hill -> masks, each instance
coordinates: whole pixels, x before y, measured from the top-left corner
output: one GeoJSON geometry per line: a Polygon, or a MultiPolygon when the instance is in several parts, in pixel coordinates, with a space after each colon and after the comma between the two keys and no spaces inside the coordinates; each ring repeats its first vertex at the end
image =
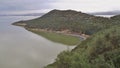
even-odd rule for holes
{"type": "Polygon", "coordinates": [[[71,51],[72,52],[68,51],[63,52],[57,56],[59,57],[57,58],[55,63],[47,66],[47,67],[44,68],[120,68],[120,26],[114,26],[114,27],[107,29],[101,31],[95,34],[88,39],[84,41],[78,46],[73,50],[71,51]]]}
{"type": "Polygon", "coordinates": [[[120,14],[120,10],[112,10],[114,11],[110,11],[98,12],[89,13],[89,14],[98,15],[119,15],[120,14]]]}
{"type": "Polygon", "coordinates": [[[120,15],[115,16],[110,18],[111,22],[113,22],[115,26],[112,26],[106,29],[100,31],[92,35],[91,37],[84,41],[76,47],[76,48],[71,51],[65,51],[59,54],[56,60],[56,62],[54,62],[54,63],[47,66],[44,68],[120,68],[120,27],[119,23],[120,19],[120,15]]]}
{"type": "Polygon", "coordinates": [[[117,15],[110,18],[112,19],[114,23],[119,24],[120,20],[120,15],[117,15]]]}
{"type": "MultiPolygon", "coordinates": [[[[64,32],[67,34],[71,33],[72,34],[80,34],[78,35],[84,34],[91,35],[89,38],[81,42],[76,48],[71,51],[65,51],[59,54],[57,58],[55,63],[51,64],[44,68],[120,68],[120,21],[120,15],[115,16],[110,18],[98,17],[84,13],[71,10],[63,10],[65,11],[57,10],[53,10],[51,11],[39,18],[31,20],[24,21],[20,21],[12,24],[22,26],[29,30],[33,29],[33,33],[35,30],[42,31],[46,31],[54,33],[55,32],[64,32]]],[[[42,35],[46,35],[47,34],[43,34],[42,32],[42,35]]],[[[41,34],[40,33],[36,33],[39,34],[41,34]]],[[[48,37],[49,35],[49,34],[47,35],[48,37]]]]}
{"type": "Polygon", "coordinates": [[[99,31],[100,30],[110,27],[112,25],[113,27],[114,23],[111,22],[110,19],[102,17],[98,17],[84,13],[75,11],[73,10],[53,10],[51,11],[39,18],[31,20],[26,21],[22,21],[14,23],[14,25],[21,25],[19,24],[23,23],[25,24],[21,24],[26,28],[31,29],[45,29],[49,31],[51,30],[52,31],[64,31],[66,30],[71,33],[84,34],[90,35],[99,31]]]}

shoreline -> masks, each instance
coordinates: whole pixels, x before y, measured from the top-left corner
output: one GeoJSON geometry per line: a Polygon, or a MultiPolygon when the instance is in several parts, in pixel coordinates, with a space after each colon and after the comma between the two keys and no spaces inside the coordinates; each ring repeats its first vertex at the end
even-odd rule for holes
{"type": "Polygon", "coordinates": [[[67,35],[77,37],[83,40],[85,40],[91,36],[89,35],[83,34],[72,32],[66,29],[67,30],[57,31],[52,30],[48,29],[50,30],[46,29],[34,28],[30,28],[26,27],[27,24],[20,22],[22,23],[18,22],[20,23],[17,22],[15,23],[12,24],[12,25],[24,27],[26,29],[32,31],[30,30],[34,31],[38,31],[42,32],[40,31],[45,32],[53,32],[54,33],[67,35]]]}
{"type": "Polygon", "coordinates": [[[27,24],[23,22],[19,22],[21,21],[17,22],[16,22],[11,25],[13,25],[22,27],[29,31],[37,34],[44,37],[49,40],[53,41],[54,42],[61,43],[69,46],[70,44],[70,46],[73,45],[79,45],[81,40],[82,41],[83,41],[90,37],[90,35],[81,34],[76,32],[77,33],[73,32],[72,32],[68,30],[56,31],[49,29],[45,29],[35,28],[31,28],[26,26],[27,24]]]}
{"type": "Polygon", "coordinates": [[[68,35],[71,36],[80,38],[81,40],[85,40],[90,37],[89,35],[81,34],[79,34],[71,32],[67,32],[67,30],[61,31],[56,31],[44,29],[31,28],[29,28],[23,27],[26,29],[30,31],[34,31],[43,32],[48,32],[53,33],[51,32],[58,34],[68,35]]]}

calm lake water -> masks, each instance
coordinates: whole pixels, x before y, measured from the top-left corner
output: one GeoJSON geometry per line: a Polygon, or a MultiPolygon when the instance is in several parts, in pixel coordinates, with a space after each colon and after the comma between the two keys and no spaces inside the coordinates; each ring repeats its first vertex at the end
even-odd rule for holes
{"type": "Polygon", "coordinates": [[[14,22],[21,20],[26,20],[35,18],[37,17],[31,16],[0,16],[0,68],[44,68],[42,67],[53,62],[58,54],[62,51],[67,49],[68,46],[61,44],[50,41],[44,38],[33,33],[28,31],[21,27],[10,25],[14,22]]]}

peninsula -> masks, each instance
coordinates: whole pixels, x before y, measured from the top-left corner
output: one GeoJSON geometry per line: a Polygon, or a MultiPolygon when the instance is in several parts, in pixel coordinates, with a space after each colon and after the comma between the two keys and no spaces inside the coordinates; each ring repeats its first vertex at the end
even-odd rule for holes
{"type": "MultiPolygon", "coordinates": [[[[47,66],[44,68],[120,68],[120,15],[117,15],[113,17],[109,18],[95,16],[80,12],[79,12],[72,10],[53,10],[38,18],[32,20],[22,21],[16,22],[12,24],[14,25],[21,26],[33,32],[41,35],[45,37],[53,40],[53,37],[56,41],[56,36],[59,40],[62,36],[62,42],[64,41],[71,44],[74,43],[74,44],[78,44],[76,48],[75,48],[71,51],[65,51],[60,53],[56,59],[54,63],[47,66]],[[77,38],[80,37],[85,40],[78,43],[79,39],[77,38]],[[70,41],[65,41],[67,40],[72,40],[70,41]],[[59,34],[61,35],[58,35],[59,34]]],[[[59,42],[61,42],[60,39],[59,42]]],[[[58,43],[58,40],[57,41],[58,43]]]]}

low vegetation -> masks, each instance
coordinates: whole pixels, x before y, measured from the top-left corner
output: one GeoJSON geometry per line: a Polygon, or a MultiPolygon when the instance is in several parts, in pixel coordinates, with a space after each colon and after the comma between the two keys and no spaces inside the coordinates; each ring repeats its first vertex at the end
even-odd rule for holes
{"type": "Polygon", "coordinates": [[[52,41],[60,43],[67,45],[75,45],[80,43],[80,41],[81,43],[80,38],[68,35],[60,34],[52,32],[39,31],[35,31],[29,30],[32,31],[34,33],[35,33],[44,37],[52,41]]]}
{"type": "Polygon", "coordinates": [[[58,55],[58,56],[55,63],[47,66],[47,67],[44,68],[120,68],[120,26],[115,26],[109,29],[104,30],[97,33],[90,38],[84,41],[78,46],[73,50],[71,52],[69,51],[65,51],[58,55]]]}

